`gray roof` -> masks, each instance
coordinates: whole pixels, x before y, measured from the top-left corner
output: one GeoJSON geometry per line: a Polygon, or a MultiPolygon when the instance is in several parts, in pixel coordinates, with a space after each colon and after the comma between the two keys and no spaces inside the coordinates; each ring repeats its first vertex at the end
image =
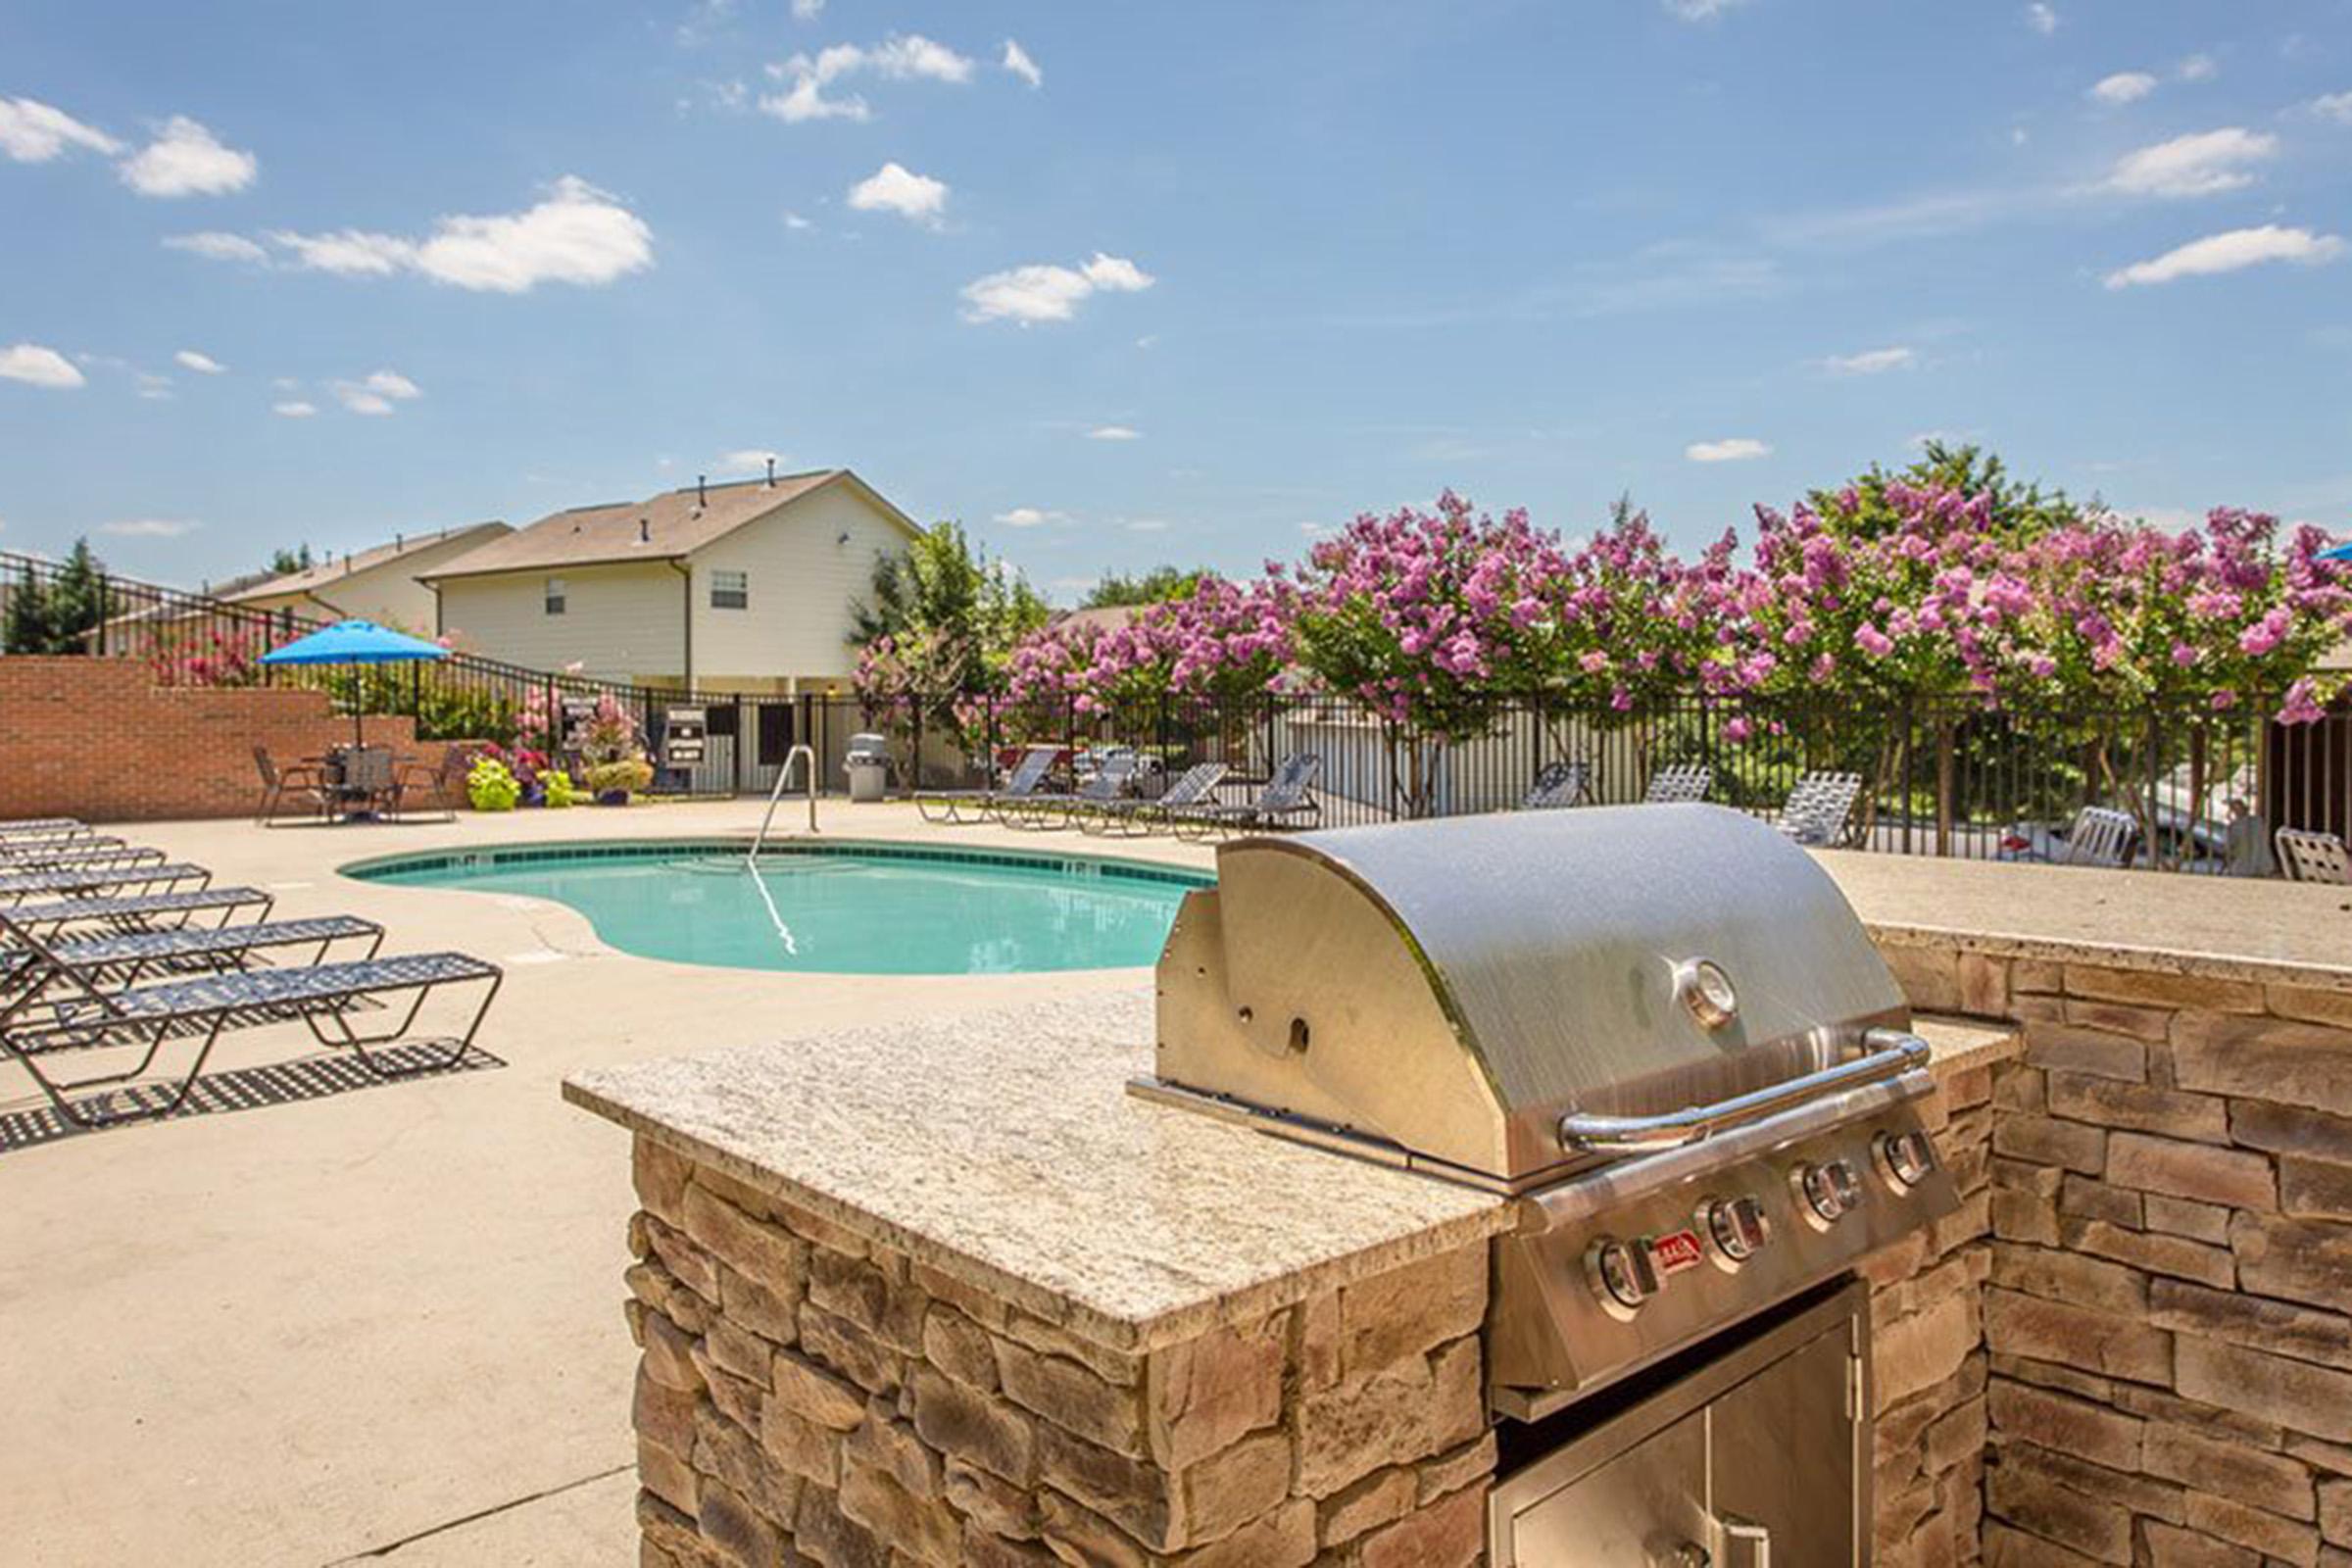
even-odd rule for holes
{"type": "Polygon", "coordinates": [[[233,602],[294,594],[311,594],[351,576],[447,543],[470,537],[483,544],[514,531],[506,522],[496,519],[414,535],[401,535],[391,542],[357,552],[348,552],[300,571],[272,576],[231,590],[224,584],[215,595],[233,602]]]}

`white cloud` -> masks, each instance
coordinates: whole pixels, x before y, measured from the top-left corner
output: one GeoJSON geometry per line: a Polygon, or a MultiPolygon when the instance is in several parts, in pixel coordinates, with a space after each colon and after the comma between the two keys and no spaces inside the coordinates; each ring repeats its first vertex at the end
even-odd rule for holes
{"type": "Polygon", "coordinates": [[[165,248],[183,251],[211,259],[260,264],[268,262],[268,253],[263,246],[244,236],[223,231],[206,231],[166,237],[162,242],[165,248]]]}
{"type": "Polygon", "coordinates": [[[782,217],[787,229],[798,231],[805,231],[813,227],[812,220],[793,211],[786,211],[782,217]]]}
{"type": "Polygon", "coordinates": [[[1662,7],[1671,15],[1686,22],[1701,22],[1711,20],[1743,3],[1747,0],[1661,0],[1662,7]]]}
{"type": "Polygon", "coordinates": [[[1837,375],[1870,375],[1911,367],[1916,363],[1916,352],[1908,346],[1891,346],[1843,356],[1831,356],[1824,362],[1827,368],[1837,375]]]}
{"type": "Polygon", "coordinates": [[[2143,98],[2153,92],[2158,84],[2157,77],[2143,72],[2124,72],[2108,75],[2089,88],[2086,95],[2104,104],[2119,106],[2143,98]]]}
{"type": "Polygon", "coordinates": [[[1108,442],[1131,442],[1142,438],[1142,432],[1134,428],[1118,424],[1107,424],[1091,429],[1085,433],[1090,440],[1108,442]]]}
{"type": "Polygon", "coordinates": [[[2170,282],[2183,277],[2213,275],[2273,262],[2319,265],[2341,257],[2346,246],[2340,237],[2271,224],[2223,232],[2190,242],[2151,260],[2134,264],[2108,274],[2104,281],[2109,290],[2170,282]]]}
{"type": "Polygon", "coordinates": [[[378,370],[369,374],[360,383],[367,391],[397,400],[412,400],[422,396],[421,389],[411,379],[397,372],[386,370],[378,370]]]}
{"type": "Polygon", "coordinates": [[[773,462],[780,468],[784,466],[786,460],[783,453],[771,449],[757,448],[735,450],[723,454],[716,460],[715,470],[722,473],[753,472],[763,472],[767,464],[773,462]]]}
{"type": "Polygon", "coordinates": [[[383,397],[347,384],[337,384],[333,390],[338,400],[348,412],[365,416],[388,416],[396,413],[392,403],[383,397]]]}
{"type": "Polygon", "coordinates": [[[195,350],[181,350],[174,354],[174,361],[184,368],[201,374],[216,375],[225,372],[226,368],[209,356],[195,350]]]}
{"type": "Polygon", "coordinates": [[[1017,507],[995,515],[994,521],[1015,528],[1030,528],[1064,519],[1067,514],[1058,511],[1043,510],[1032,507],[1017,507]]]}
{"type": "Polygon", "coordinates": [[[271,405],[271,412],[280,416],[291,418],[307,418],[316,416],[318,409],[313,403],[301,400],[279,402],[271,405]]]}
{"type": "Polygon", "coordinates": [[[1166,531],[1169,525],[1166,520],[1157,518],[1137,518],[1126,522],[1125,527],[1130,531],[1144,533],[1153,533],[1166,531]]]}
{"type": "Polygon", "coordinates": [[[470,291],[523,293],[546,281],[597,287],[653,266],[651,227],[613,197],[572,174],[558,178],[542,201],[519,213],[480,216],[459,215],[437,219],[432,234],[422,239],[353,229],[315,234],[271,230],[265,236],[300,269],[352,276],[379,276],[405,270],[470,291]]]}
{"type": "Polygon", "coordinates": [[[963,287],[964,318],[975,323],[1007,318],[1025,325],[1040,321],[1071,319],[1079,304],[1098,292],[1135,292],[1151,287],[1156,280],[1130,261],[1099,252],[1077,270],[1054,264],[1029,265],[988,274],[963,287]]]}
{"type": "Polygon", "coordinates": [[[60,353],[48,347],[27,343],[18,343],[0,352],[0,377],[39,387],[59,389],[78,388],[86,384],[83,373],[60,353]]]}
{"type": "Polygon", "coordinates": [[[0,98],[0,149],[13,161],[23,163],[48,162],[73,146],[111,155],[122,150],[120,141],[48,104],[27,98],[0,98]]]}
{"type": "Polygon", "coordinates": [[[396,371],[380,369],[357,380],[343,379],[327,383],[338,403],[348,412],[365,416],[388,416],[395,414],[395,403],[416,399],[422,396],[421,389],[410,378],[396,371]]]}
{"type": "Polygon", "coordinates": [[[2184,58],[2176,70],[2180,80],[2193,82],[2210,79],[2218,74],[2218,65],[2210,54],[2197,53],[2184,58]]]}
{"type": "Polygon", "coordinates": [[[945,181],[913,172],[894,161],[885,163],[878,172],[850,187],[848,203],[854,210],[891,212],[918,223],[936,227],[940,222],[950,191],[945,181]]]}
{"type": "Polygon", "coordinates": [[[811,56],[804,52],[766,68],[771,78],[788,83],[785,93],[763,95],[758,103],[761,111],[791,123],[838,119],[862,122],[871,118],[871,107],[858,95],[828,96],[827,89],[851,77],[867,74],[890,80],[925,79],[956,83],[969,82],[976,66],[972,60],[918,34],[894,35],[877,46],[832,45],[811,56]]]}
{"type": "Polygon", "coordinates": [[[2025,8],[2025,22],[2031,29],[2043,36],[2052,35],[2059,28],[2061,19],[2054,8],[2041,0],[2035,0],[2025,8]]]}
{"type": "Polygon", "coordinates": [[[106,535],[129,538],[178,538],[196,530],[202,525],[193,519],[138,518],[106,522],[99,525],[97,531],[106,535]]]}
{"type": "Polygon", "coordinates": [[[274,390],[291,392],[299,390],[302,383],[298,378],[283,376],[272,378],[271,385],[274,390]]]}
{"type": "Polygon", "coordinates": [[[792,0],[791,13],[795,21],[805,23],[815,21],[822,14],[826,0],[792,0]]]}
{"type": "Polygon", "coordinates": [[[140,399],[159,401],[170,400],[173,397],[171,378],[165,375],[151,372],[138,372],[133,376],[137,395],[140,399]]]}
{"type": "Polygon", "coordinates": [[[1740,437],[1707,442],[1693,443],[1686,448],[1685,456],[1690,462],[1708,464],[1753,460],[1768,456],[1773,450],[1769,444],[1755,438],[1740,437]]]}
{"type": "Polygon", "coordinates": [[[2256,178],[2245,167],[2269,159],[2277,153],[2278,137],[2233,126],[2181,136],[2132,152],[2119,161],[2108,182],[2109,188],[2129,194],[2173,198],[2199,197],[2245,187],[2256,178]]]}
{"type": "Polygon", "coordinates": [[[2352,124],[2352,90],[2324,96],[2312,101],[2308,107],[2311,112],[2323,118],[2329,119],[2341,123],[2352,124]]]}
{"type": "Polygon", "coordinates": [[[141,195],[168,198],[230,193],[248,187],[258,175],[258,161],[252,153],[225,147],[204,124],[182,116],[170,119],[154,141],[119,166],[122,180],[141,195]]]}
{"type": "Polygon", "coordinates": [[[1033,89],[1042,88],[1043,71],[1017,41],[1008,38],[1004,43],[1001,63],[1002,69],[1021,78],[1033,89]]]}

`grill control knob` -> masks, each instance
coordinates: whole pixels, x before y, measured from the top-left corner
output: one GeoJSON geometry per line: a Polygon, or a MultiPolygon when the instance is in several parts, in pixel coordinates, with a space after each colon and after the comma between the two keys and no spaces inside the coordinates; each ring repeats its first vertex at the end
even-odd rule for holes
{"type": "Polygon", "coordinates": [[[1703,1227],[1721,1255],[1735,1264],[1744,1262],[1770,1241],[1770,1222],[1761,1202],[1753,1197],[1710,1200],[1702,1208],[1703,1227]]]}
{"type": "Polygon", "coordinates": [[[1896,1189],[1906,1191],[1919,1185],[1936,1169],[1937,1160],[1932,1141],[1924,1130],[1916,1130],[1883,1135],[1877,1140],[1877,1151],[1882,1167],[1896,1189]]]}
{"type": "Polygon", "coordinates": [[[1661,1282],[1644,1245],[1604,1238],[1593,1246],[1588,1257],[1594,1289],[1602,1297],[1604,1306],[1613,1303],[1627,1316],[1658,1291],[1661,1282]]]}
{"type": "Polygon", "coordinates": [[[1802,1165],[1797,1172],[1797,1185],[1807,1205],[1824,1223],[1834,1223],[1864,1202],[1865,1195],[1851,1161],[1839,1157],[1822,1163],[1802,1165]]]}

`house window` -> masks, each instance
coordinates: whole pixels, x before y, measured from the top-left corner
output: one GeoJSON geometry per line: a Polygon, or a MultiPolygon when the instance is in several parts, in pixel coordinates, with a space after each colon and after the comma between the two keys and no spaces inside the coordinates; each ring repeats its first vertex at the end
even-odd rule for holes
{"type": "Polygon", "coordinates": [[[562,577],[550,577],[545,580],[544,610],[548,615],[558,615],[565,613],[566,606],[565,582],[562,577]]]}
{"type": "Polygon", "coordinates": [[[715,569],[710,574],[710,607],[715,610],[748,610],[748,573],[743,570],[715,569]]]}

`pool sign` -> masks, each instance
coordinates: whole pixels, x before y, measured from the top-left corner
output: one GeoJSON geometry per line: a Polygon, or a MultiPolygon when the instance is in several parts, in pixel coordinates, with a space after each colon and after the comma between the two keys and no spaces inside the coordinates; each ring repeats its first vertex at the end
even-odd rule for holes
{"type": "Polygon", "coordinates": [[[665,710],[663,731],[663,765],[674,768],[694,767],[705,760],[708,711],[703,706],[690,707],[671,707],[665,710]]]}

